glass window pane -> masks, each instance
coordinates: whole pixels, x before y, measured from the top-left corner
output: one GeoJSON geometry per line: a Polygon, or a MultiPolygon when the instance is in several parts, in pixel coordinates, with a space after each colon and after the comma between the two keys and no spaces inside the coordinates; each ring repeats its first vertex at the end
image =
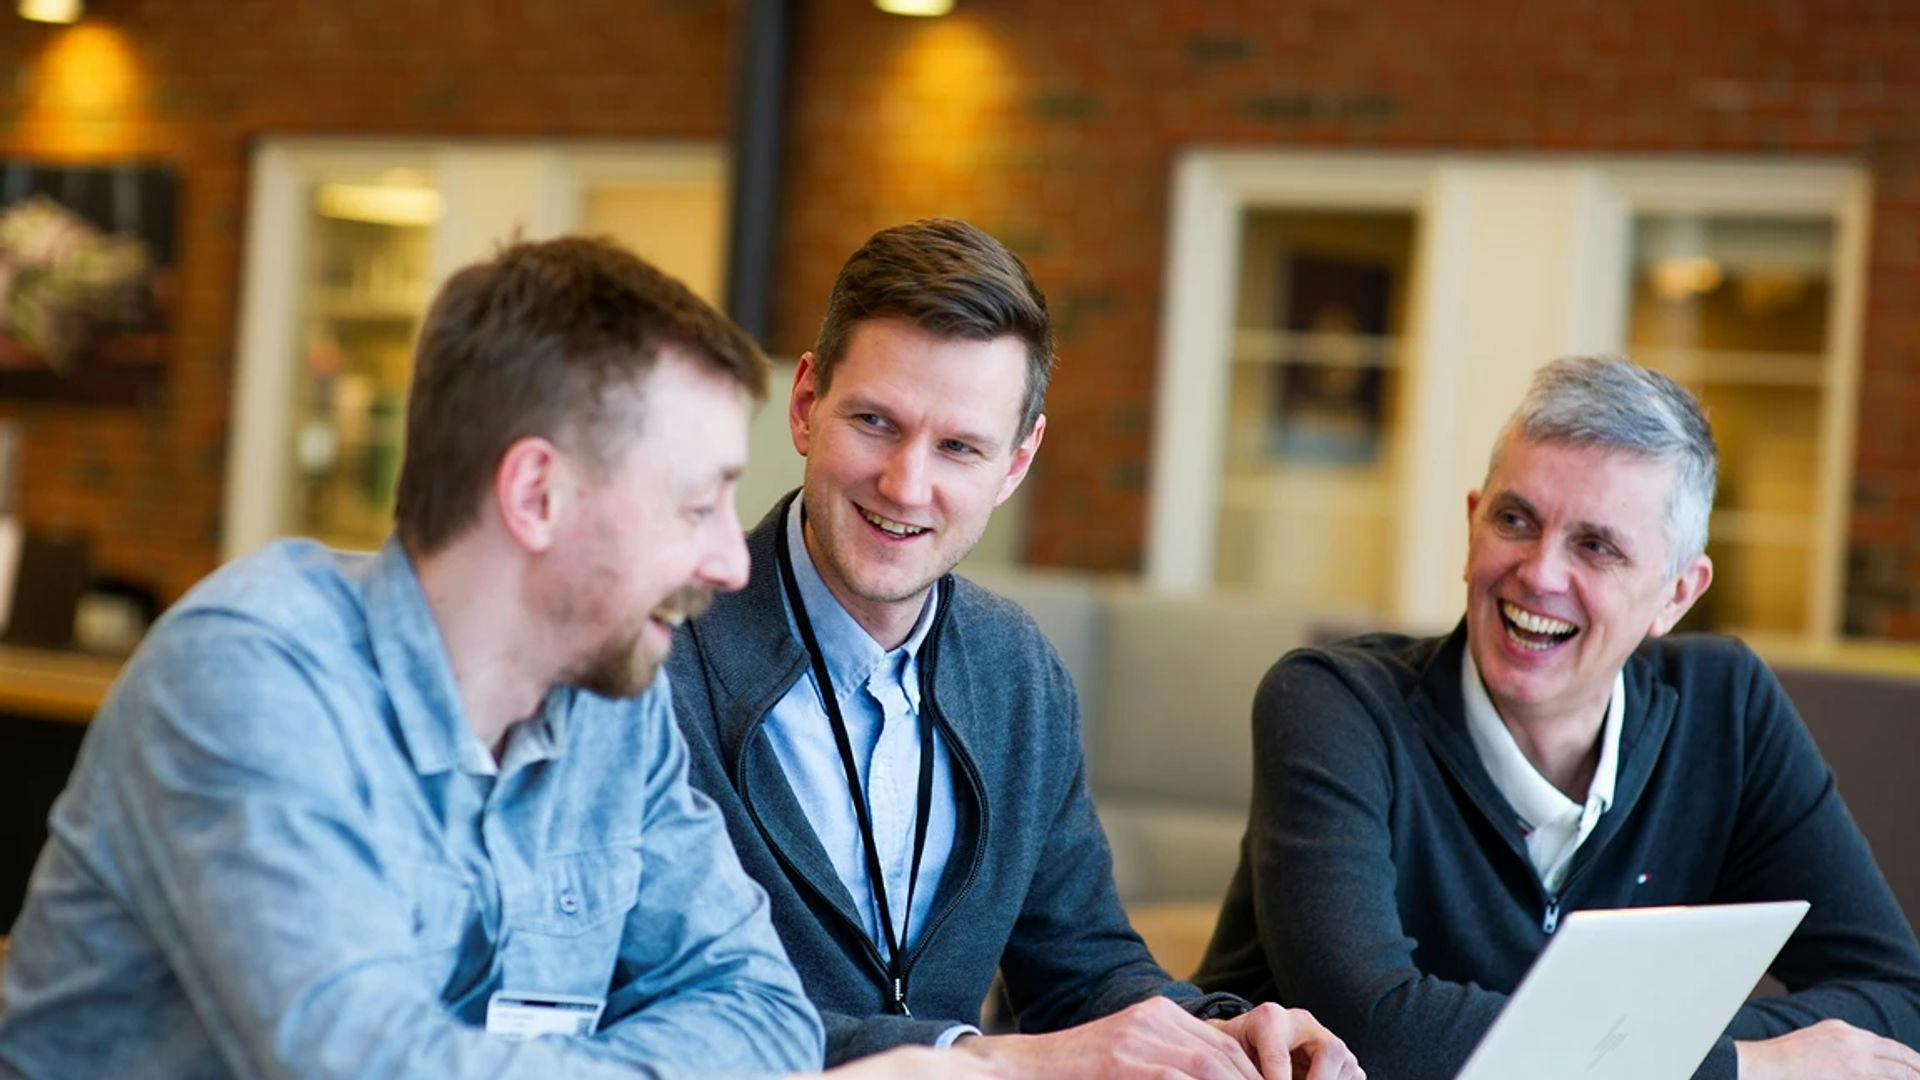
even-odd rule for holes
{"type": "Polygon", "coordinates": [[[1712,586],[1683,627],[1726,631],[1799,633],[1808,629],[1823,389],[1828,369],[1828,314],[1834,239],[1832,223],[1826,219],[1756,218],[1650,213],[1635,219],[1629,351],[1636,360],[1666,372],[1701,397],[1721,452],[1721,474],[1709,550],[1717,572],[1712,586]]]}
{"type": "Polygon", "coordinates": [[[1394,443],[1415,223],[1413,214],[1256,209],[1248,214],[1243,231],[1241,278],[1216,558],[1218,585],[1278,594],[1325,606],[1379,613],[1390,608],[1394,443]]]}
{"type": "Polygon", "coordinates": [[[422,173],[396,168],[369,180],[325,181],[314,185],[308,218],[309,262],[306,270],[300,372],[293,420],[292,530],[344,548],[376,548],[388,534],[401,454],[412,345],[426,301],[432,231],[440,213],[439,191],[422,173]]]}

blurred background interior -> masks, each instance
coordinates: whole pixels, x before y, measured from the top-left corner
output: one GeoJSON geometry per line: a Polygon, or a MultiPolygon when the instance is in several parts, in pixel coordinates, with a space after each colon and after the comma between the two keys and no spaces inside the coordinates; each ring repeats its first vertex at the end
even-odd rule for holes
{"type": "Polygon", "coordinates": [[[1707,402],[1725,463],[1712,529],[1716,582],[1688,626],[1744,635],[1783,672],[1910,913],[1920,912],[1920,833],[1905,777],[1920,751],[1920,6],[1901,0],[1462,0],[1441,4],[1385,0],[914,0],[790,0],[393,0],[9,0],[0,14],[0,711],[0,933],[11,922],[52,801],[103,689],[147,622],[217,563],[287,533],[369,548],[384,539],[399,460],[412,334],[438,281],[509,234],[610,233],[723,305],[783,360],[740,501],[749,522],[800,476],[781,408],[793,357],[809,346],[838,265],[875,228],[934,213],[969,218],[1025,256],[1056,312],[1061,349],[1044,452],[967,567],[1034,610],[1083,685],[1090,764],[1126,895],[1171,968],[1190,969],[1235,856],[1247,795],[1246,709],[1259,674],[1285,649],[1362,627],[1446,630],[1461,609],[1465,492],[1480,479],[1493,434],[1535,366],[1565,352],[1618,351],[1673,375],[1707,402]]]}

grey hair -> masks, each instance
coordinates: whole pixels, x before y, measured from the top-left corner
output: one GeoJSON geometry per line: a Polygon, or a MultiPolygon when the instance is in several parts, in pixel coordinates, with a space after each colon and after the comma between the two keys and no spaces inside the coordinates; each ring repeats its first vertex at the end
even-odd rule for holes
{"type": "Polygon", "coordinates": [[[1717,484],[1718,454],[1709,423],[1697,399],[1669,377],[1617,357],[1577,356],[1554,360],[1536,371],[1525,397],[1508,420],[1489,460],[1490,476],[1510,435],[1531,442],[1605,448],[1674,466],[1674,480],[1666,510],[1669,578],[1706,549],[1709,519],[1717,484]]]}

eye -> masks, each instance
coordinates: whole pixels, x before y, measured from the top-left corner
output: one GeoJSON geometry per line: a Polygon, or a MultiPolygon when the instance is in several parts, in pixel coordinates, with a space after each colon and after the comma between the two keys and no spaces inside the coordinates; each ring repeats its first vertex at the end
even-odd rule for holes
{"type": "Polygon", "coordinates": [[[947,439],[940,442],[940,449],[944,452],[956,456],[970,456],[976,454],[978,450],[970,444],[956,439],[947,439]]]}
{"type": "Polygon", "coordinates": [[[1493,515],[1494,522],[1503,532],[1518,532],[1527,530],[1531,524],[1530,519],[1520,511],[1508,508],[1495,511],[1493,515]]]}
{"type": "Polygon", "coordinates": [[[870,413],[858,413],[853,416],[854,421],[862,427],[877,431],[884,431],[889,429],[890,425],[886,419],[878,414],[870,413]]]}
{"type": "Polygon", "coordinates": [[[1615,560],[1623,557],[1618,548],[1604,540],[1596,537],[1587,537],[1578,542],[1579,549],[1591,557],[1602,560],[1615,560]]]}

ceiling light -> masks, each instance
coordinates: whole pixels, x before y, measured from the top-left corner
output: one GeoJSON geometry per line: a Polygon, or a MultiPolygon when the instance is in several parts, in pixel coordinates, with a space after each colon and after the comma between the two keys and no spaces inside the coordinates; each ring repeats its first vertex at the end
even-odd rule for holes
{"type": "Polygon", "coordinates": [[[83,9],[82,0],[18,0],[17,11],[20,16],[31,21],[66,24],[75,22],[81,17],[83,9]]]}
{"type": "Polygon", "coordinates": [[[897,15],[920,17],[935,17],[948,14],[953,8],[954,0],[874,0],[875,6],[884,12],[897,15]]]}

